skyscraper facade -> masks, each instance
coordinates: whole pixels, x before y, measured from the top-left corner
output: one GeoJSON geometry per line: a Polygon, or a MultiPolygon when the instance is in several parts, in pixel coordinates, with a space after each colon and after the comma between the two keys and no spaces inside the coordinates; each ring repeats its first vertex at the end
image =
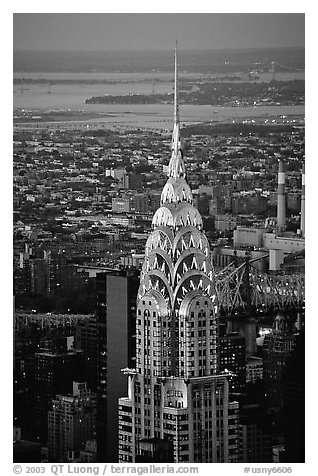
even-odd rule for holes
{"type": "Polygon", "coordinates": [[[173,446],[173,462],[236,462],[238,447],[238,402],[229,402],[229,389],[228,374],[219,372],[218,351],[218,323],[219,311],[209,243],[204,233],[201,215],[193,205],[193,197],[187,181],[180,130],[178,96],[177,51],[175,57],[174,122],[168,178],[162,192],[160,206],[153,216],[151,233],[147,241],[137,300],[136,349],[136,367],[123,370],[128,376],[128,396],[119,400],[119,461],[136,462],[138,441],[154,438],[171,441],[173,446]]]}
{"type": "MultiPolygon", "coordinates": [[[[97,452],[98,462],[118,462],[118,399],[125,390],[126,386],[125,376],[121,373],[120,369],[128,366],[132,367],[135,363],[136,341],[136,302],[139,280],[139,272],[132,270],[115,270],[110,273],[98,273],[96,279],[96,291],[97,297],[96,320],[97,339],[96,343],[97,353],[96,361],[97,425],[97,452]]],[[[91,338],[95,339],[94,332],[91,338]]]]}

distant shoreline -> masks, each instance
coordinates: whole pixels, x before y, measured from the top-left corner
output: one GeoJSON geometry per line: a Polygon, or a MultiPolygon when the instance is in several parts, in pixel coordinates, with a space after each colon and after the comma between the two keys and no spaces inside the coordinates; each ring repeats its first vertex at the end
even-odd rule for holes
{"type": "MultiPolygon", "coordinates": [[[[121,50],[115,51],[49,51],[15,50],[13,57],[13,72],[54,72],[121,73],[134,73],[147,72],[151,73],[154,68],[157,73],[168,73],[173,71],[173,50],[160,50],[156,51],[144,49],[137,51],[125,51],[121,50]]],[[[181,74],[185,72],[192,73],[229,73],[243,71],[259,66],[269,68],[272,61],[291,68],[300,69],[305,69],[305,47],[277,47],[275,48],[222,49],[213,50],[209,49],[179,50],[179,70],[181,74]]]]}

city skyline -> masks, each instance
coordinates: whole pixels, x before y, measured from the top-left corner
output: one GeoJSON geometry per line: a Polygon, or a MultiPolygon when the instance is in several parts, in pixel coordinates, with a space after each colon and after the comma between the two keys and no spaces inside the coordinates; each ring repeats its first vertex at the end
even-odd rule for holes
{"type": "Polygon", "coordinates": [[[14,419],[15,433],[14,450],[17,458],[27,457],[28,442],[39,462],[45,455],[39,455],[38,434],[43,448],[49,443],[48,461],[74,462],[275,462],[304,462],[304,272],[305,266],[304,85],[303,52],[279,53],[243,57],[237,52],[224,61],[225,69],[203,70],[197,75],[180,76],[179,89],[177,47],[174,63],[174,84],[164,76],[142,75],[133,82],[125,70],[117,72],[110,82],[93,69],[90,79],[81,74],[52,80],[32,72],[14,77],[14,298],[14,419]],[[62,419],[67,414],[71,391],[70,381],[84,382],[93,393],[91,418],[96,410],[97,422],[82,432],[80,404],[71,431],[78,441],[54,453],[59,433],[69,429],[62,419]],[[289,434],[287,428],[296,428],[299,439],[289,434]],[[37,427],[32,424],[33,412],[37,415],[37,427]],[[202,119],[202,112],[208,110],[207,120],[202,119]],[[63,108],[51,107],[53,100],[63,108]],[[185,121],[187,108],[193,112],[185,121]],[[119,452],[116,460],[117,435],[119,452]]]}

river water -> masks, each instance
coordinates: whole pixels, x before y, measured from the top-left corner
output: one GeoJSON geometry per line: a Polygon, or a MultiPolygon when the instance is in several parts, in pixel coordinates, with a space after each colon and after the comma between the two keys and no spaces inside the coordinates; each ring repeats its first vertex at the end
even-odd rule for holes
{"type": "MultiPolygon", "coordinates": [[[[151,94],[153,86],[152,81],[152,74],[104,73],[31,73],[25,74],[15,73],[13,77],[40,79],[49,81],[42,84],[31,84],[23,83],[14,85],[13,104],[14,111],[18,109],[33,111],[37,110],[39,115],[45,111],[59,110],[68,111],[83,111],[87,113],[97,114],[101,117],[88,118],[83,115],[83,119],[77,117],[73,122],[71,117],[66,121],[70,124],[82,122],[91,125],[103,124],[108,125],[147,127],[159,129],[171,128],[172,105],[168,104],[127,105],[117,104],[85,104],[85,99],[92,96],[139,94],[151,94]],[[73,84],[48,84],[55,79],[70,79],[80,81],[73,84]],[[104,79],[114,82],[110,84],[83,84],[82,80],[95,80],[104,79]]],[[[257,118],[271,121],[280,118],[278,122],[287,122],[289,116],[304,116],[305,110],[304,106],[275,106],[237,107],[223,107],[207,105],[182,105],[180,109],[182,120],[186,125],[203,121],[227,122],[231,120],[250,120],[257,118]],[[288,118],[282,121],[281,116],[285,116],[288,118]]],[[[155,93],[168,93],[173,91],[173,84],[171,74],[158,74],[159,81],[155,82],[155,93]]],[[[276,80],[303,79],[303,73],[276,73],[276,80]]],[[[270,73],[264,73],[260,81],[271,81],[270,73]]],[[[195,75],[196,79],[201,75],[195,75]]],[[[36,123],[36,118],[32,122],[36,123]]]]}

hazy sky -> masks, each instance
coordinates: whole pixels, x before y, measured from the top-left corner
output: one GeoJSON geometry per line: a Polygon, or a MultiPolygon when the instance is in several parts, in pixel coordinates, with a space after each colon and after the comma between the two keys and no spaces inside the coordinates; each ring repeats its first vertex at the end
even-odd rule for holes
{"type": "Polygon", "coordinates": [[[305,40],[305,15],[301,13],[166,13],[100,13],[15,13],[13,24],[13,43],[14,49],[57,50],[103,50],[136,49],[144,48],[151,49],[172,49],[175,39],[179,40],[179,49],[272,47],[279,46],[304,46],[305,40]]]}

